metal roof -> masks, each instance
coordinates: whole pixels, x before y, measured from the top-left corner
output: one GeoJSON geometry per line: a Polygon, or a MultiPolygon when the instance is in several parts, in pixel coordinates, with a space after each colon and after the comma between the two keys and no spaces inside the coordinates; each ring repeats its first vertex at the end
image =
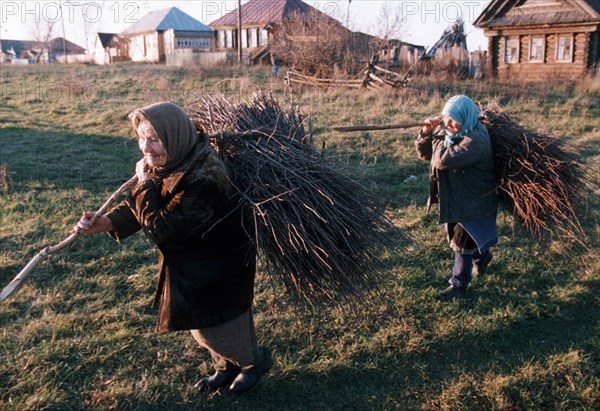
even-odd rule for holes
{"type": "Polygon", "coordinates": [[[212,29],[184,12],[175,7],[164,9],[149,12],[136,23],[133,24],[121,33],[125,35],[139,33],[157,31],[165,31],[171,29],[178,31],[201,32],[211,33],[212,29]]]}
{"type": "MultiPolygon", "coordinates": [[[[280,23],[289,18],[295,13],[305,13],[318,10],[300,0],[251,0],[241,6],[242,16],[242,25],[263,25],[269,23],[280,23]]],[[[209,24],[212,27],[228,27],[237,26],[238,22],[238,14],[237,9],[226,14],[209,24]]]]}
{"type": "Polygon", "coordinates": [[[1,50],[5,53],[12,49],[14,52],[19,53],[26,50],[39,50],[50,47],[53,52],[64,52],[64,47],[66,44],[67,53],[76,54],[80,54],[85,53],[85,49],[67,40],[63,40],[62,36],[51,40],[47,44],[37,41],[4,39],[0,40],[1,50]]]}

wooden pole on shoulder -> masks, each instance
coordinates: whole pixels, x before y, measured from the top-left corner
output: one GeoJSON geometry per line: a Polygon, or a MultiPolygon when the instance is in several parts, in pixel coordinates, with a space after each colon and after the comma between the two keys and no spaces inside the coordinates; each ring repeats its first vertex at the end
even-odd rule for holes
{"type": "Polygon", "coordinates": [[[341,132],[364,131],[386,130],[395,129],[401,129],[417,127],[421,127],[427,124],[421,121],[422,122],[410,122],[398,124],[386,125],[366,125],[344,126],[334,126],[332,129],[335,131],[341,132]]]}

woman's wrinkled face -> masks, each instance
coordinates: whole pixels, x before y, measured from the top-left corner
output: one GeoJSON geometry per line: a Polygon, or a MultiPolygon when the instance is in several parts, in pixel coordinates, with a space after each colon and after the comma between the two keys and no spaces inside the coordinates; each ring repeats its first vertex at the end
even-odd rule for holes
{"type": "Polygon", "coordinates": [[[457,122],[452,119],[452,118],[445,116],[443,116],[443,120],[444,126],[448,133],[453,134],[453,135],[459,133],[461,129],[461,125],[457,122]]]}
{"type": "Polygon", "coordinates": [[[159,167],[164,166],[167,162],[167,153],[161,141],[153,127],[149,121],[146,120],[139,123],[137,130],[138,140],[139,147],[145,157],[147,164],[153,167],[159,167]]]}

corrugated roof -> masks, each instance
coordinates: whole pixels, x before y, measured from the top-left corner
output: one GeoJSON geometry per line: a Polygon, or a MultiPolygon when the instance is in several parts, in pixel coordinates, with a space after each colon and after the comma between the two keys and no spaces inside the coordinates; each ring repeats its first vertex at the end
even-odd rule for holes
{"type": "MultiPolygon", "coordinates": [[[[241,6],[242,16],[242,25],[263,25],[269,23],[280,23],[289,18],[295,13],[305,13],[318,10],[305,3],[300,0],[251,0],[241,6]]],[[[212,27],[226,27],[237,26],[238,22],[238,13],[237,9],[226,14],[209,24],[212,27]]]]}
{"type": "Polygon", "coordinates": [[[475,27],[487,28],[507,26],[526,26],[546,24],[600,23],[600,0],[493,0],[484,10],[474,23],[475,27]]]}
{"type": "Polygon", "coordinates": [[[129,27],[121,33],[125,35],[130,34],[157,31],[163,31],[171,29],[178,31],[203,32],[212,32],[211,28],[205,25],[199,21],[177,8],[173,7],[171,8],[163,9],[149,12],[136,23],[129,27]]]}

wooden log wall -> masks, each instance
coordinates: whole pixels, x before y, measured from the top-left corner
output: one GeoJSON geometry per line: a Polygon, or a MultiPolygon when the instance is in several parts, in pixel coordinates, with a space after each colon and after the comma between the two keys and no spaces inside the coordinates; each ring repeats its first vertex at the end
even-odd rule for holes
{"type": "Polygon", "coordinates": [[[502,80],[513,80],[517,79],[537,81],[543,81],[551,79],[578,79],[588,74],[589,68],[598,63],[597,51],[595,52],[597,33],[582,32],[574,33],[563,33],[551,32],[551,28],[546,32],[535,31],[489,37],[490,60],[492,73],[502,80]],[[557,61],[558,37],[573,36],[571,61],[557,61]],[[544,38],[544,56],[543,61],[539,62],[530,61],[530,47],[532,38],[544,38]],[[508,39],[517,39],[519,45],[518,62],[506,63],[506,47],[508,39]]]}

